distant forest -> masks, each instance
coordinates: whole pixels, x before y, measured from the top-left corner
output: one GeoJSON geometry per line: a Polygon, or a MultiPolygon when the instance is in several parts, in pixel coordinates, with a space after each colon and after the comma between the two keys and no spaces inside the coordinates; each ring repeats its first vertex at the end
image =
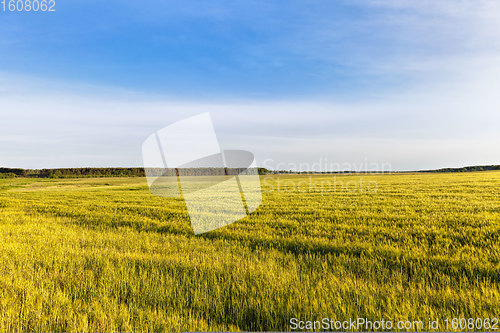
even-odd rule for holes
{"type": "MultiPolygon", "coordinates": [[[[106,177],[145,177],[146,173],[144,168],[115,168],[111,167],[105,168],[68,168],[46,169],[32,169],[6,168],[2,167],[0,170],[0,178],[12,178],[16,177],[31,178],[83,178],[106,177]]],[[[175,169],[164,169],[149,169],[150,175],[159,176],[168,176],[175,175],[177,171],[180,175],[193,176],[233,174],[237,173],[240,174],[245,173],[245,169],[225,169],[219,168],[187,168],[175,170],[175,169]]],[[[259,174],[268,174],[267,169],[262,168],[258,168],[259,174]]]]}
{"type": "Polygon", "coordinates": [[[69,178],[102,177],[141,177],[145,176],[145,172],[143,168],[69,168],[47,169],[30,169],[8,168],[0,168],[0,178],[22,177],[31,178],[69,178]]]}
{"type": "Polygon", "coordinates": [[[500,170],[500,165],[489,165],[485,166],[470,166],[458,168],[445,168],[434,170],[422,170],[418,172],[470,172],[487,171],[500,170]]]}
{"type": "MultiPolygon", "coordinates": [[[[12,178],[16,177],[33,178],[81,178],[104,177],[145,177],[146,175],[144,168],[116,168],[112,167],[104,168],[68,168],[46,169],[31,169],[9,168],[0,167],[0,178],[12,178]]],[[[433,170],[421,170],[412,172],[422,172],[426,173],[437,172],[445,173],[454,172],[471,172],[500,170],[500,165],[489,165],[487,166],[470,166],[458,168],[445,168],[433,170]]],[[[309,173],[320,174],[337,174],[364,173],[362,172],[347,171],[323,172],[298,172],[283,170],[270,170],[263,168],[258,168],[259,174],[263,175],[268,174],[293,174],[298,173],[305,174],[309,173]]],[[[214,170],[210,168],[197,169],[181,169],[181,174],[188,175],[215,175],[214,170]]],[[[164,169],[170,175],[174,173],[173,169],[164,169]]],[[[230,170],[228,174],[233,174],[230,170]]],[[[402,172],[393,172],[397,174],[402,172]]]]}

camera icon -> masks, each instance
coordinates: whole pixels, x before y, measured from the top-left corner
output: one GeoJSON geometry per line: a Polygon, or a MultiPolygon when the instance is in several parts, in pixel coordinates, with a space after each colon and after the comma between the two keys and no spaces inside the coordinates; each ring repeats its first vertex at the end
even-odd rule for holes
{"type": "Polygon", "coordinates": [[[201,234],[224,226],[244,218],[260,206],[262,199],[260,179],[257,166],[252,153],[241,150],[221,150],[216,135],[209,112],[198,115],[179,121],[161,129],[149,136],[142,145],[143,162],[149,188],[152,194],[163,197],[181,197],[185,201],[193,229],[195,234],[201,234]]]}

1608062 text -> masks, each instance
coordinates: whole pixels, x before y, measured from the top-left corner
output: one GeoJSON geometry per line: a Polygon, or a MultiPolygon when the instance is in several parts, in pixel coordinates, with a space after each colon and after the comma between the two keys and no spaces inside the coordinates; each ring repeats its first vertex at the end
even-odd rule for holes
{"type": "Polygon", "coordinates": [[[0,10],[4,12],[55,12],[56,3],[55,0],[0,0],[0,10]]]}

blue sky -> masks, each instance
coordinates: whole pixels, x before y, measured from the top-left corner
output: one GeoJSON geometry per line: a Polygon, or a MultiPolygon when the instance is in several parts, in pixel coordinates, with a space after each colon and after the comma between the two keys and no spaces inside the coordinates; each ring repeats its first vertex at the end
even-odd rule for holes
{"type": "Polygon", "coordinates": [[[1,65],[4,69],[57,79],[71,79],[93,84],[116,85],[134,90],[194,98],[287,98],[314,97],[343,98],[349,95],[362,95],[382,85],[399,86],[405,82],[404,73],[383,76],[371,72],[368,63],[375,57],[392,57],[412,41],[394,40],[388,33],[395,27],[380,21],[378,8],[340,2],[320,1],[210,1],[191,1],[187,2],[161,1],[140,2],[122,1],[61,1],[57,6],[57,12],[45,14],[3,14],[2,31],[3,39],[1,65]],[[379,29],[372,29],[372,25],[378,25],[379,29]]]}
{"type": "Polygon", "coordinates": [[[500,4],[495,1],[407,1],[377,0],[357,1],[112,1],[56,1],[56,13],[0,13],[0,117],[0,165],[26,167],[109,166],[135,166],[141,164],[140,144],[149,134],[177,120],[211,110],[222,147],[248,149],[254,152],[260,164],[311,165],[325,159],[358,166],[367,161],[380,165],[390,163],[395,170],[500,163],[498,131],[500,99],[498,95],[500,66],[500,4]]]}

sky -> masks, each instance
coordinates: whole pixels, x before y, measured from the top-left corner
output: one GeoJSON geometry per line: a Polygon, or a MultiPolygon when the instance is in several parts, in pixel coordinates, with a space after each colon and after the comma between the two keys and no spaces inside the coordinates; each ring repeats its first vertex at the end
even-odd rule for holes
{"type": "Polygon", "coordinates": [[[0,12],[0,166],[30,168],[132,166],[142,166],[141,145],[149,135],[179,120],[205,112],[211,113],[220,145],[224,149],[243,149],[253,152],[259,165],[274,169],[319,170],[352,169],[416,170],[500,163],[500,2],[493,0],[430,0],[253,1],[134,1],[56,0],[55,12],[0,12]]]}

